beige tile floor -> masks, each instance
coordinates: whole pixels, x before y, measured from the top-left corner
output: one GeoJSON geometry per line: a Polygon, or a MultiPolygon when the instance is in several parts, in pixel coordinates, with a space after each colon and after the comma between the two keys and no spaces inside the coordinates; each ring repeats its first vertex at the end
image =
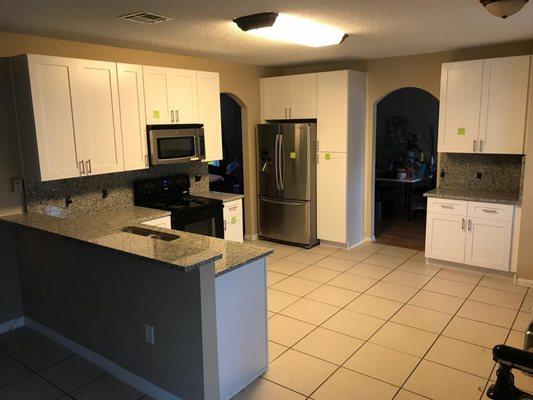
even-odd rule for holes
{"type": "MultiPolygon", "coordinates": [[[[496,344],[505,343],[517,347],[522,347],[523,334],[530,319],[533,302],[533,290],[512,284],[511,279],[425,265],[424,254],[409,249],[365,243],[352,250],[342,250],[321,246],[309,250],[257,240],[255,244],[272,247],[275,253],[268,259],[269,328],[270,366],[265,375],[236,396],[235,400],[298,399],[330,400],[349,399],[381,400],[452,399],[483,399],[487,387],[495,378],[495,364],[492,360],[491,349],[496,344]]],[[[533,378],[516,372],[516,383],[524,390],[533,391],[533,378]]]]}

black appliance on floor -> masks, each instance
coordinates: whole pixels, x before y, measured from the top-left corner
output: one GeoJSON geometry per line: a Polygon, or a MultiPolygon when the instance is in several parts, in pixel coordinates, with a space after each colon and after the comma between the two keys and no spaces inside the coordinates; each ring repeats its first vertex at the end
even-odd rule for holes
{"type": "Polygon", "coordinates": [[[134,183],[134,203],[138,206],[170,211],[172,229],[220,238],[224,238],[223,209],[223,204],[218,201],[190,195],[190,180],[187,174],[138,181],[134,183]]]}

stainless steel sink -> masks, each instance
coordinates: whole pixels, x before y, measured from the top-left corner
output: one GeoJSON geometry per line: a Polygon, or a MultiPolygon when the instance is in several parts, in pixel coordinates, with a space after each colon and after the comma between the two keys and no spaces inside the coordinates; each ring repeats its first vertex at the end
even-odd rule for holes
{"type": "Polygon", "coordinates": [[[136,226],[123,227],[122,232],[130,233],[141,236],[149,237],[154,239],[166,241],[171,241],[179,239],[179,235],[172,234],[155,230],[144,228],[136,226]]]}

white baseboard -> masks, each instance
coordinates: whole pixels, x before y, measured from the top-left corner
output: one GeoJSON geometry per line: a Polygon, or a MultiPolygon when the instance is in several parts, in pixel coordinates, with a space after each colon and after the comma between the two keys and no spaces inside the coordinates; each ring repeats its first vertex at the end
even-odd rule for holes
{"type": "Polygon", "coordinates": [[[8,331],[16,329],[20,327],[24,326],[24,317],[20,317],[5,322],[0,324],[0,334],[8,332],[8,331]]]}
{"type": "Polygon", "coordinates": [[[520,285],[529,287],[533,287],[533,280],[523,278],[519,278],[517,277],[516,281],[517,281],[516,283],[520,285]]]}
{"type": "Polygon", "coordinates": [[[159,387],[139,376],[125,369],[119,365],[105,358],[85,347],[73,341],[50,329],[45,326],[26,317],[23,323],[30,328],[40,333],[44,336],[62,345],[68,349],[98,366],[114,376],[118,379],[151,397],[158,400],[183,400],[178,397],[159,387]]]}

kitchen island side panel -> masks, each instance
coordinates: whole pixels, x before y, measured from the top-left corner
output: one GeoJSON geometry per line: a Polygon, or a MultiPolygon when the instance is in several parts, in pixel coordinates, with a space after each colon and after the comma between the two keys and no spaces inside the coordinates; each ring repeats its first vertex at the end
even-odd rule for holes
{"type": "MultiPolygon", "coordinates": [[[[204,396],[204,390],[218,385],[218,370],[210,365],[208,374],[204,377],[204,351],[202,321],[215,313],[213,300],[202,303],[202,296],[214,297],[214,266],[205,266],[213,271],[201,277],[198,270],[186,273],[115,253],[107,249],[74,242],[51,234],[19,228],[16,232],[16,243],[18,252],[23,304],[25,316],[108,359],[137,375],[183,399],[217,398],[217,393],[210,389],[204,396]],[[155,327],[155,346],[148,344],[144,336],[144,323],[155,327]]],[[[216,330],[216,321],[209,324],[216,330]]],[[[205,357],[211,364],[215,360],[205,357]]]]}

